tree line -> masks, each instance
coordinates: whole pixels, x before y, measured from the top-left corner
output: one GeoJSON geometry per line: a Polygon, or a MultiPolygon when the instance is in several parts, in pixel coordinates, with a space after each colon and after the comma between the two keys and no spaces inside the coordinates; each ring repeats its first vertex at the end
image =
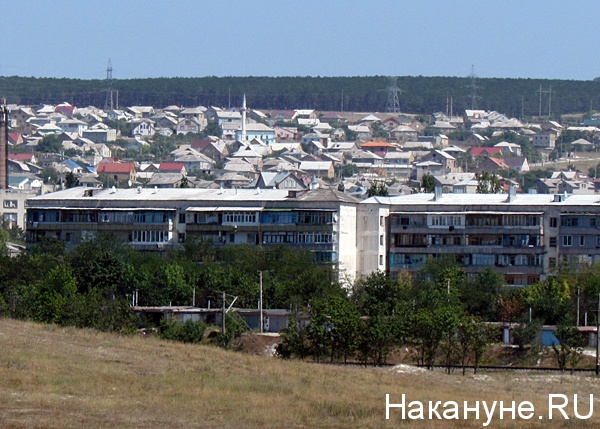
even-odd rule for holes
{"type": "MultiPolygon", "coordinates": [[[[112,80],[113,98],[115,102],[117,90],[119,106],[151,105],[157,107],[165,107],[169,105],[239,107],[245,93],[250,108],[271,110],[309,108],[321,111],[385,111],[390,83],[389,79],[383,76],[345,77],[211,77],[119,79],[112,80]]],[[[469,86],[472,80],[467,77],[442,77],[402,76],[397,79],[397,86],[403,91],[400,95],[400,108],[402,112],[429,114],[437,111],[448,112],[459,112],[473,107],[488,110],[496,110],[513,117],[544,115],[548,116],[587,112],[600,104],[600,81],[547,80],[543,79],[508,79],[492,78],[478,79],[478,106],[472,106],[469,86]],[[540,87],[545,90],[552,87],[551,105],[544,92],[540,100],[540,87]]],[[[107,100],[107,82],[101,79],[93,80],[24,77],[12,76],[0,78],[0,94],[10,103],[30,105],[67,102],[77,106],[92,105],[104,108],[107,100]]]]}

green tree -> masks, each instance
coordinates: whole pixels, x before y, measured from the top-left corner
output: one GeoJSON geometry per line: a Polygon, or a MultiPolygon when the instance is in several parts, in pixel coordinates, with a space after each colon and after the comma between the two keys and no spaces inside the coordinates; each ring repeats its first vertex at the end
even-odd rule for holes
{"type": "Polygon", "coordinates": [[[48,134],[43,137],[41,141],[38,142],[37,149],[39,152],[48,153],[60,153],[62,149],[62,143],[58,136],[54,134],[48,134]]]}
{"type": "Polygon", "coordinates": [[[528,287],[524,290],[526,302],[532,307],[533,317],[541,319],[544,324],[557,324],[562,320],[569,316],[571,297],[569,285],[566,280],[562,280],[557,277],[550,277],[545,280],[528,287]]]}
{"type": "Polygon", "coordinates": [[[483,271],[479,273],[474,277],[467,278],[460,286],[460,300],[468,314],[481,317],[485,320],[495,320],[498,310],[498,298],[505,281],[503,276],[491,267],[486,267],[483,271]]]}
{"type": "Polygon", "coordinates": [[[276,346],[276,352],[278,356],[287,359],[294,357],[299,357],[302,361],[309,354],[310,350],[308,342],[308,332],[307,328],[299,323],[295,317],[290,317],[287,327],[282,330],[280,334],[283,340],[283,341],[276,346]]]}
{"type": "Polygon", "coordinates": [[[79,180],[76,175],[72,172],[69,172],[65,177],[65,184],[66,188],[72,188],[80,185],[79,180]]]}
{"type": "Polygon", "coordinates": [[[39,174],[42,178],[43,182],[46,184],[54,184],[54,185],[58,183],[60,177],[58,172],[55,168],[51,167],[45,167],[39,174]]]}
{"type": "Polygon", "coordinates": [[[162,318],[158,332],[160,338],[169,340],[195,344],[202,342],[207,325],[201,321],[188,320],[182,323],[168,318],[162,318]]]}
{"type": "Polygon", "coordinates": [[[72,309],[70,305],[75,298],[77,293],[77,281],[69,266],[65,265],[58,265],[40,282],[38,290],[38,296],[34,319],[39,322],[63,324],[68,322],[72,317],[72,309]]]}
{"type": "Polygon", "coordinates": [[[368,197],[379,196],[388,196],[389,194],[387,186],[382,182],[373,182],[370,187],[368,191],[368,197]]]}
{"type": "Polygon", "coordinates": [[[348,357],[356,350],[359,332],[360,316],[355,306],[347,299],[338,295],[329,295],[322,300],[316,301],[312,307],[313,317],[311,317],[311,328],[318,324],[324,325],[324,331],[328,333],[330,337],[329,341],[330,345],[330,360],[333,361],[337,358],[343,358],[345,363],[348,357]]]}
{"type": "Polygon", "coordinates": [[[583,353],[583,348],[586,344],[585,338],[572,323],[568,322],[561,322],[554,333],[555,336],[559,342],[559,344],[552,344],[552,348],[559,368],[562,373],[570,363],[572,374],[577,364],[581,360],[583,353]]]}
{"type": "Polygon", "coordinates": [[[359,169],[356,165],[352,163],[348,163],[341,168],[341,176],[344,177],[351,177],[359,173],[359,169]]]}
{"type": "Polygon", "coordinates": [[[475,192],[485,194],[492,193],[500,193],[502,189],[501,184],[499,180],[497,175],[493,174],[484,171],[477,175],[478,184],[475,192]]]}
{"type": "Polygon", "coordinates": [[[429,172],[422,177],[421,188],[423,192],[430,193],[434,192],[435,188],[435,180],[433,176],[429,172]]]}

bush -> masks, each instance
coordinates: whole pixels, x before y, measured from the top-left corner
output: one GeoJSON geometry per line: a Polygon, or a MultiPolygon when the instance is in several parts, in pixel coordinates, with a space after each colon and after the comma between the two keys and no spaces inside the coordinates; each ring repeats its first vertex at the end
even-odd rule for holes
{"type": "Polygon", "coordinates": [[[172,319],[162,319],[159,327],[158,336],[164,339],[186,343],[198,344],[202,341],[206,328],[205,322],[188,320],[183,323],[178,322],[172,319]]]}

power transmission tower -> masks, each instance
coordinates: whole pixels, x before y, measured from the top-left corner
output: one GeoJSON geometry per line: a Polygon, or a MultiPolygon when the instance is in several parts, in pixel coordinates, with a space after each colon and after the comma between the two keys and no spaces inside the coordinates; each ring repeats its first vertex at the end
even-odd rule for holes
{"type": "Polygon", "coordinates": [[[111,59],[109,59],[106,71],[106,98],[104,108],[106,110],[108,109],[113,110],[114,106],[113,105],[113,92],[112,83],[113,79],[112,74],[113,70],[111,62],[111,59]]]}
{"type": "Polygon", "coordinates": [[[403,92],[397,85],[397,77],[388,77],[389,85],[382,91],[387,91],[388,96],[386,106],[386,112],[400,113],[400,109],[399,94],[403,92]]]}
{"type": "Polygon", "coordinates": [[[474,70],[474,65],[472,65],[471,73],[469,77],[470,79],[470,83],[467,87],[470,89],[470,93],[468,97],[471,101],[471,109],[475,111],[478,107],[478,101],[482,98],[477,93],[477,89],[483,88],[477,85],[477,77],[474,70]]]}
{"type": "Polygon", "coordinates": [[[552,94],[553,92],[550,85],[548,90],[543,90],[543,88],[541,84],[538,92],[539,94],[539,116],[541,119],[542,113],[542,95],[545,94],[549,96],[548,99],[548,118],[550,118],[551,114],[551,104],[552,94]]]}

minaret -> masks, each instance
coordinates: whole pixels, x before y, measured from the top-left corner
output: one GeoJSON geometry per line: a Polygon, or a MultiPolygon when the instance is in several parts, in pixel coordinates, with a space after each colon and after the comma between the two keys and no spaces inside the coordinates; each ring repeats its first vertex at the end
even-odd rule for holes
{"type": "Polygon", "coordinates": [[[242,110],[241,109],[242,115],[242,122],[241,139],[242,143],[245,143],[247,139],[246,130],[246,110],[247,112],[246,105],[246,98],[244,93],[243,97],[242,110]]]}
{"type": "Polygon", "coordinates": [[[2,104],[0,107],[0,189],[8,189],[8,160],[7,162],[8,154],[8,110],[6,106],[6,101],[2,99],[2,104]]]}

